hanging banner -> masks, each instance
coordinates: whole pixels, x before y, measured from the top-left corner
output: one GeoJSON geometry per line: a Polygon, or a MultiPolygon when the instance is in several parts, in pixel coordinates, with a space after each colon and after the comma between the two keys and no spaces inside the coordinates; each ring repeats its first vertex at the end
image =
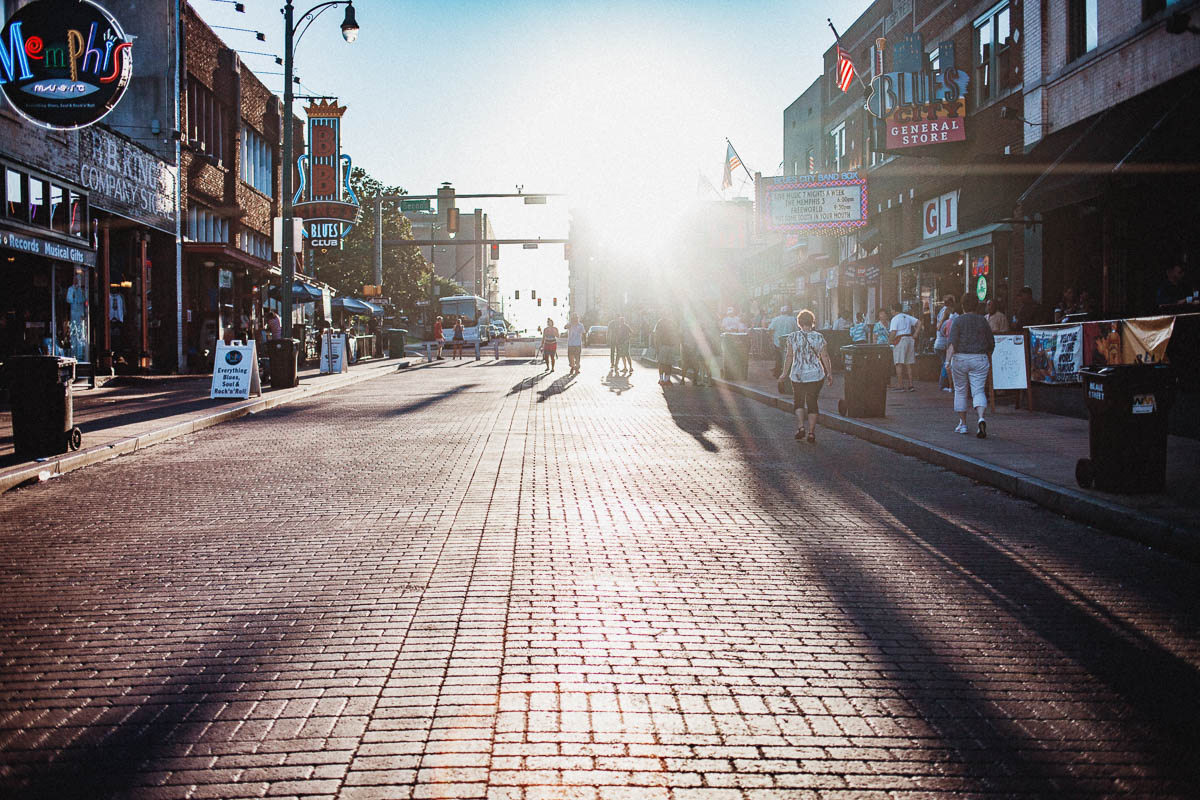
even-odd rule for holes
{"type": "Polygon", "coordinates": [[[1156,317],[1135,318],[1123,320],[1121,328],[1121,345],[1122,363],[1128,364],[1143,363],[1158,363],[1166,360],[1166,351],[1173,333],[1175,316],[1160,316],[1156,317]]]}
{"type": "Polygon", "coordinates": [[[251,393],[261,396],[262,391],[255,344],[252,340],[244,343],[237,340],[227,346],[223,341],[217,341],[210,394],[210,399],[248,399],[251,393]]]}
{"type": "Polygon", "coordinates": [[[114,108],[123,95],[132,75],[132,40],[128,38],[114,17],[90,0],[36,0],[17,9],[7,21],[0,35],[0,88],[14,109],[31,122],[42,127],[63,130],[82,128],[100,120],[114,108]]]}
{"type": "Polygon", "coordinates": [[[1030,342],[1031,376],[1033,381],[1048,384],[1071,384],[1080,382],[1079,370],[1082,366],[1083,343],[1082,324],[1064,326],[1030,327],[1030,342]]]}
{"type": "Polygon", "coordinates": [[[1028,374],[1025,355],[1025,337],[1021,335],[996,335],[992,361],[993,388],[997,390],[1028,389],[1028,374]]]}
{"type": "Polygon", "coordinates": [[[320,374],[335,374],[348,371],[347,344],[347,336],[343,333],[327,333],[321,339],[320,374]]]}
{"type": "Polygon", "coordinates": [[[352,228],[359,212],[359,201],[350,186],[351,158],[341,152],[340,133],[341,119],[347,108],[325,100],[320,100],[307,106],[309,150],[298,161],[300,184],[293,201],[293,213],[305,220],[304,234],[310,247],[328,249],[340,249],[344,238],[352,228]]]}
{"type": "Polygon", "coordinates": [[[1122,347],[1121,324],[1117,319],[1108,321],[1090,322],[1082,322],[1083,340],[1083,365],[1091,367],[1112,366],[1122,364],[1122,347]]]}

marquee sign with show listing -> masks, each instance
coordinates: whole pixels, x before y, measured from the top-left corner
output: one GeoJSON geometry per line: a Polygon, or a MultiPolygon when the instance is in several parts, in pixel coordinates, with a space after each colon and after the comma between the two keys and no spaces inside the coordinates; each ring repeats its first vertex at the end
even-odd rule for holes
{"type": "Polygon", "coordinates": [[[340,151],[340,124],[347,107],[322,99],[307,106],[309,152],[299,158],[297,164],[300,174],[300,184],[293,201],[293,213],[305,220],[304,234],[311,248],[340,249],[343,239],[351,230],[359,212],[359,203],[350,186],[351,158],[340,151]]]}
{"type": "Polygon", "coordinates": [[[953,42],[940,42],[937,52],[937,69],[931,69],[920,34],[914,33],[903,37],[893,47],[893,66],[890,72],[884,70],[881,59],[887,40],[876,39],[879,67],[871,83],[871,94],[867,102],[867,111],[882,120],[885,128],[885,150],[891,150],[965,140],[966,97],[970,75],[955,66],[955,50],[953,42]]]}
{"type": "Polygon", "coordinates": [[[119,102],[132,76],[132,43],[113,16],[90,0],[35,0],[14,12],[0,33],[0,88],[13,108],[33,123],[51,129],[68,130],[86,127],[105,117],[119,102]]]}
{"type": "Polygon", "coordinates": [[[786,176],[764,178],[767,226],[773,231],[823,231],[835,233],[841,230],[863,227],[867,224],[868,198],[866,178],[857,172],[786,176]]]}

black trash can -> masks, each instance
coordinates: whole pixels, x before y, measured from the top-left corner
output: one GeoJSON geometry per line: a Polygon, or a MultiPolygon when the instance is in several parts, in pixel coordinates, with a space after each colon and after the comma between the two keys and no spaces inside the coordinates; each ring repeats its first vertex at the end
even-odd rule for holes
{"type": "Polygon", "coordinates": [[[886,403],[887,389],[892,368],[892,350],[890,345],[857,344],[841,346],[839,350],[844,364],[844,398],[838,402],[839,414],[851,417],[884,417],[886,413],[886,403]]]}
{"type": "Polygon", "coordinates": [[[722,377],[728,380],[746,380],[748,366],[750,343],[750,337],[749,333],[725,332],[721,334],[722,365],[721,372],[722,377]]]}
{"type": "Polygon", "coordinates": [[[81,444],[81,433],[73,424],[73,402],[72,385],[75,375],[76,360],[72,358],[34,355],[10,357],[5,363],[5,380],[9,388],[14,450],[18,456],[25,458],[47,457],[78,449],[81,444]]]}
{"type": "Polygon", "coordinates": [[[291,388],[298,386],[299,382],[298,371],[298,364],[299,342],[294,339],[267,340],[266,351],[269,357],[269,367],[270,381],[272,389],[291,388]]]}
{"type": "Polygon", "coordinates": [[[1163,492],[1165,486],[1169,412],[1174,401],[1176,377],[1174,368],[1166,364],[1084,368],[1081,373],[1089,421],[1090,458],[1079,459],[1076,466],[1076,480],[1082,488],[1094,487],[1108,492],[1134,494],[1163,492]]]}
{"type": "Polygon", "coordinates": [[[408,332],[406,329],[390,328],[387,331],[388,352],[390,358],[400,358],[404,356],[405,352],[405,338],[408,332]]]}

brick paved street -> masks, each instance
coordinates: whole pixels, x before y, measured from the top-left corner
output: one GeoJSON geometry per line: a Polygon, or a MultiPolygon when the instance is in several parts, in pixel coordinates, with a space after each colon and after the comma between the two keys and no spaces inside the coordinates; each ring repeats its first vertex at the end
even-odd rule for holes
{"type": "Polygon", "coordinates": [[[576,380],[517,360],[442,362],[300,401],[0,497],[0,797],[440,797],[719,800],[730,798],[980,796],[1195,796],[1200,780],[1200,588],[1196,566],[1088,529],[918,461],[824,430],[816,447],[793,441],[790,416],[731,393],[657,385],[649,368],[624,381],[603,379],[604,358],[588,356],[576,380]]]}

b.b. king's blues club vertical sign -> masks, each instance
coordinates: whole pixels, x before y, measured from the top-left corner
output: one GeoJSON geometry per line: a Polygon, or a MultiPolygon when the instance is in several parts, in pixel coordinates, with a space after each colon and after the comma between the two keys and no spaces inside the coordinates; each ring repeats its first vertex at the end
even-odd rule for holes
{"type": "Polygon", "coordinates": [[[305,220],[304,232],[309,248],[340,249],[344,238],[352,228],[359,211],[359,202],[350,185],[351,158],[340,150],[340,126],[346,107],[323,99],[313,102],[305,109],[307,114],[308,152],[298,158],[297,165],[300,175],[300,184],[293,200],[293,213],[305,220]]]}

